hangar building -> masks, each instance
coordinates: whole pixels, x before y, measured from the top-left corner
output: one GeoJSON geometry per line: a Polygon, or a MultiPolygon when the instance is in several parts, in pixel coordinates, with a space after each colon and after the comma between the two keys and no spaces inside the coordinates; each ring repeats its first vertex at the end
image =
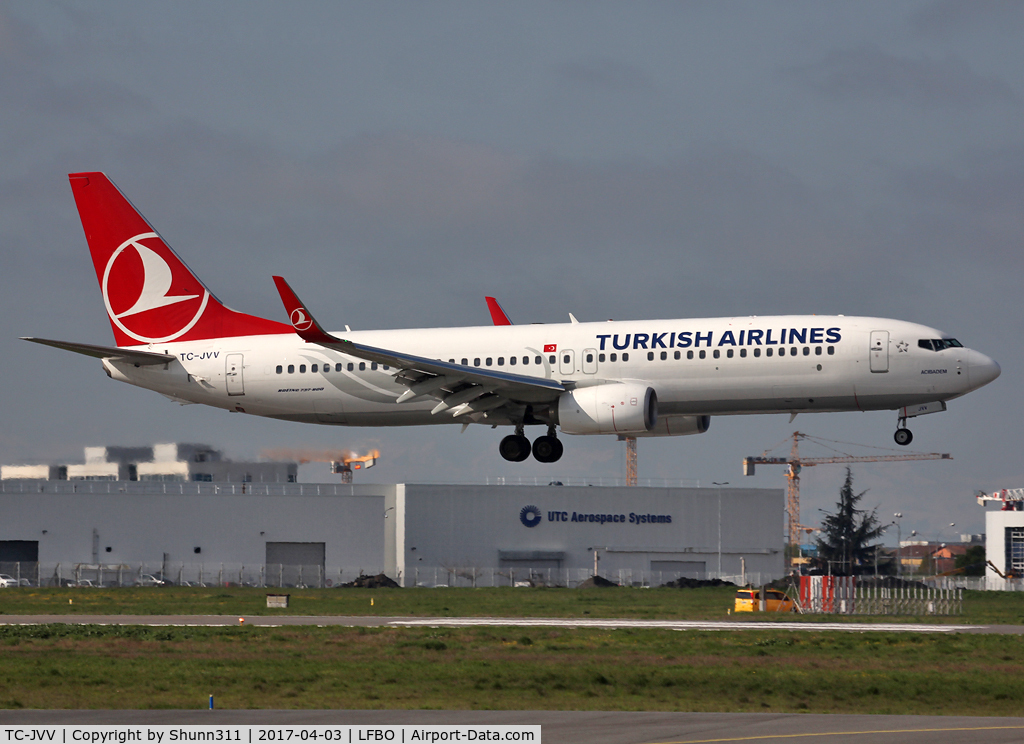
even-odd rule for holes
{"type": "Polygon", "coordinates": [[[597,552],[599,574],[626,583],[662,583],[680,576],[699,578],[722,576],[769,580],[784,574],[784,497],[782,489],[716,489],[579,486],[499,486],[415,484],[316,484],[239,482],[97,481],[12,479],[0,481],[0,570],[45,583],[88,575],[105,584],[138,573],[151,573],[175,581],[329,586],[381,570],[404,586],[509,584],[531,579],[567,586],[592,575],[597,552]]]}

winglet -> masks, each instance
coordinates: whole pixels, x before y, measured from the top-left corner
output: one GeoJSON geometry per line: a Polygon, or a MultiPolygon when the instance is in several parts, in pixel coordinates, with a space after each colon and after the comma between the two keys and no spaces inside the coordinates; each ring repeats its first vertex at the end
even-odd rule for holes
{"type": "Polygon", "coordinates": [[[486,300],[494,326],[514,325],[496,299],[496,298],[488,296],[486,300]]]}
{"type": "Polygon", "coordinates": [[[342,341],[324,331],[294,292],[283,277],[274,275],[273,279],[285,308],[289,316],[289,320],[296,333],[305,341],[318,344],[329,343],[338,343],[342,341]]]}

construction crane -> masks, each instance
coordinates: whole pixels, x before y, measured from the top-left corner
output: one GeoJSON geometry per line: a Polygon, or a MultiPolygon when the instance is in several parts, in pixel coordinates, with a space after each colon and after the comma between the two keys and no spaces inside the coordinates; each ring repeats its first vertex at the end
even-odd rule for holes
{"type": "Polygon", "coordinates": [[[618,440],[626,442],[626,486],[637,486],[637,438],[623,435],[619,435],[618,440]]]}
{"type": "Polygon", "coordinates": [[[799,531],[809,529],[800,524],[800,473],[802,468],[823,464],[844,464],[876,462],[926,460],[952,460],[951,454],[929,453],[907,453],[888,455],[855,456],[844,453],[830,446],[836,444],[851,446],[866,446],[814,437],[800,432],[794,432],[791,437],[792,441],[791,451],[789,457],[771,457],[768,450],[761,456],[743,458],[744,475],[754,476],[756,464],[787,465],[787,529],[788,545],[799,545],[799,531]],[[823,457],[801,458],[798,445],[800,440],[812,441],[835,451],[835,455],[823,457]]]}
{"type": "Polygon", "coordinates": [[[332,474],[341,474],[342,483],[353,483],[353,470],[367,469],[374,466],[380,455],[379,450],[373,450],[365,455],[358,455],[349,450],[337,451],[326,451],[280,448],[261,451],[264,457],[279,460],[293,460],[303,464],[310,462],[326,462],[330,463],[332,474]]]}
{"type": "Polygon", "coordinates": [[[985,506],[988,501],[1002,502],[1002,511],[1024,511],[1024,488],[1017,488],[1015,489],[1003,489],[996,491],[991,494],[978,490],[975,494],[979,505],[985,506]]]}

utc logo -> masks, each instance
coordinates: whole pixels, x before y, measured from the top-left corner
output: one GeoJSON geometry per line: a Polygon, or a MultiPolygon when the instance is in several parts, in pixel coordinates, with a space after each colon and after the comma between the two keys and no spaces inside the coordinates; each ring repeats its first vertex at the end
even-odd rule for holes
{"type": "Polygon", "coordinates": [[[290,321],[294,328],[299,331],[307,331],[313,324],[312,318],[308,317],[305,308],[300,307],[292,311],[290,315],[290,321]]]}
{"type": "Polygon", "coordinates": [[[535,527],[540,523],[542,519],[540,510],[534,504],[523,508],[520,513],[520,520],[522,524],[529,528],[535,527]]]}
{"type": "Polygon", "coordinates": [[[124,242],[112,254],[105,268],[101,287],[106,310],[113,323],[131,338],[146,343],[159,343],[173,340],[183,335],[197,323],[207,306],[210,294],[188,271],[163,243],[157,233],[138,234],[124,242]],[[167,254],[174,262],[174,270],[165,256],[161,253],[167,254]],[[185,289],[182,293],[172,294],[172,285],[180,292],[185,289]],[[194,289],[197,293],[187,293],[187,289],[194,289]],[[152,247],[146,245],[144,241],[151,241],[152,247]]]}

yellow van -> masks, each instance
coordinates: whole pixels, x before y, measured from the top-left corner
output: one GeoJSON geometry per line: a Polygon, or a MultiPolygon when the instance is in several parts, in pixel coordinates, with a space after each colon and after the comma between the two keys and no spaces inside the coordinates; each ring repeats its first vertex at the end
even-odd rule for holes
{"type": "MultiPolygon", "coordinates": [[[[767,612],[790,612],[795,611],[795,603],[782,591],[767,588],[765,592],[765,608],[767,612]]],[[[734,606],[734,612],[754,612],[759,611],[759,589],[747,587],[737,591],[734,606]]]]}

